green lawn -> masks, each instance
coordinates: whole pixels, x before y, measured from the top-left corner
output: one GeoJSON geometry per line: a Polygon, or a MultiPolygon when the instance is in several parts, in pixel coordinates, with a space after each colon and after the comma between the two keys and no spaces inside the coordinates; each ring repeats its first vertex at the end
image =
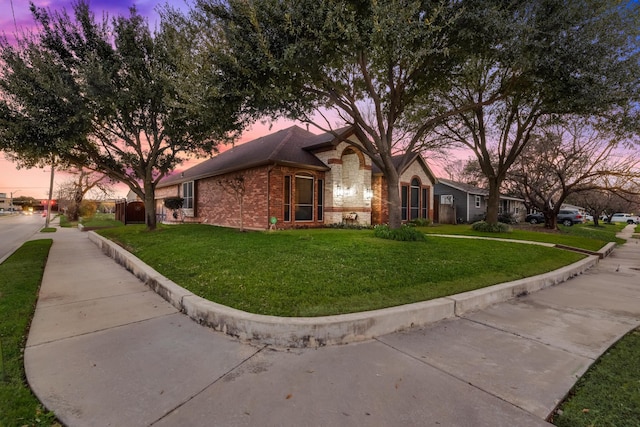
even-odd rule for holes
{"type": "Polygon", "coordinates": [[[38,292],[52,239],[28,241],[0,266],[0,426],[18,426],[51,425],[56,422],[53,414],[44,410],[37,398],[33,395],[26,382],[23,364],[23,353],[29,326],[35,307],[38,292]]]}
{"type": "MultiPolygon", "coordinates": [[[[80,222],[84,227],[93,229],[97,228],[112,227],[116,227],[124,225],[122,222],[115,220],[115,215],[113,214],[96,213],[95,215],[91,217],[83,218],[80,222]]],[[[74,221],[68,221],[65,215],[60,215],[60,227],[77,227],[78,222],[74,221]]]]}
{"type": "Polygon", "coordinates": [[[528,240],[540,242],[560,244],[593,251],[597,251],[609,242],[624,243],[624,240],[616,238],[615,234],[627,225],[618,224],[595,227],[591,224],[584,224],[567,227],[560,225],[557,231],[546,230],[543,225],[536,225],[514,226],[512,231],[508,233],[487,233],[474,231],[470,225],[463,224],[457,225],[448,225],[444,224],[418,228],[428,234],[445,234],[479,236],[519,240],[528,240]]]}
{"type": "Polygon", "coordinates": [[[552,422],[558,427],[585,427],[596,426],[619,427],[640,427],[640,328],[628,334],[605,353],[578,381],[567,400],[560,406],[560,410],[552,422]]]}
{"type": "Polygon", "coordinates": [[[376,309],[437,298],[543,273],[582,259],[582,255],[552,248],[524,244],[482,240],[458,239],[429,236],[426,242],[400,242],[374,238],[372,230],[348,230],[322,229],[241,233],[235,230],[195,224],[161,226],[156,232],[146,232],[144,226],[131,226],[101,230],[100,234],[117,242],[165,276],[194,293],[215,302],[253,313],[281,316],[320,316],[376,309]]]}

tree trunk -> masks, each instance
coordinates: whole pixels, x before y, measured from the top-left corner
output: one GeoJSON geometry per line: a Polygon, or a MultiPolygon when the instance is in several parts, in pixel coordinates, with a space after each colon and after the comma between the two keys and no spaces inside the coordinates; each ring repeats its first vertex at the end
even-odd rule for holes
{"type": "Polygon", "coordinates": [[[550,229],[557,229],[557,214],[554,209],[550,211],[543,211],[543,212],[545,219],[545,225],[544,223],[545,228],[550,229]]]}
{"type": "Polygon", "coordinates": [[[385,174],[387,185],[387,191],[388,195],[387,199],[389,219],[389,227],[392,229],[396,229],[400,228],[402,224],[401,211],[401,202],[399,180],[399,175],[395,170],[390,173],[385,174]]]}
{"type": "Polygon", "coordinates": [[[145,181],[144,186],[145,192],[144,196],[145,216],[145,222],[148,231],[152,231],[156,229],[157,222],[156,224],[155,193],[155,186],[151,183],[146,183],[145,181]]]}
{"type": "Polygon", "coordinates": [[[489,187],[489,194],[487,202],[486,222],[490,224],[496,224],[498,223],[500,196],[499,190],[501,182],[496,178],[492,179],[488,179],[489,187]]]}

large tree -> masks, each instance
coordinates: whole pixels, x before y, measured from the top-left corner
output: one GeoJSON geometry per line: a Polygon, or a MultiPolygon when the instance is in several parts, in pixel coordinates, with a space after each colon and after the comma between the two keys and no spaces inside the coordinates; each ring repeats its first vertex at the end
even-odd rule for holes
{"type": "Polygon", "coordinates": [[[480,51],[470,57],[461,72],[454,76],[454,89],[441,94],[442,103],[450,110],[473,102],[478,106],[450,118],[436,133],[441,142],[454,141],[475,154],[489,186],[487,222],[497,222],[500,190],[509,170],[530,142],[541,122],[551,115],[575,115],[607,117],[622,132],[632,131],[633,121],[627,120],[638,98],[640,6],[637,2],[573,0],[565,1],[511,2],[512,7],[498,7],[499,2],[482,2],[486,13],[478,16],[490,23],[486,28],[495,34],[484,33],[491,41],[493,48],[480,51]],[[497,102],[487,104],[484,100],[497,98],[497,102]],[[506,22],[512,22],[507,26],[500,25],[506,22]]]}
{"type": "MultiPolygon", "coordinates": [[[[476,37],[475,25],[485,25],[469,18],[474,2],[442,0],[409,1],[405,0],[380,1],[324,0],[199,0],[191,14],[191,20],[207,22],[212,20],[221,24],[227,41],[224,72],[234,87],[242,87],[245,97],[245,107],[255,116],[286,117],[312,123],[322,130],[329,131],[337,125],[350,124],[363,145],[363,151],[384,174],[388,188],[389,224],[393,227],[400,226],[399,172],[417,151],[424,149],[425,136],[434,125],[446,117],[467,110],[471,105],[456,105],[449,109],[428,101],[430,93],[449,90],[451,82],[450,75],[460,67],[469,52],[483,49],[483,40],[476,37]],[[408,112],[419,108],[426,112],[419,124],[408,121],[408,112]],[[400,156],[400,161],[394,162],[394,156],[400,156]]],[[[208,31],[211,26],[203,26],[202,31],[208,31]]]]}
{"type": "Polygon", "coordinates": [[[74,16],[31,6],[34,17],[39,26],[35,33],[18,36],[17,45],[10,45],[6,39],[1,42],[0,67],[0,147],[29,166],[51,158],[104,173],[112,179],[127,184],[145,203],[147,228],[155,229],[155,188],[160,179],[176,167],[187,154],[210,154],[220,143],[235,140],[244,124],[237,113],[240,98],[220,91],[216,69],[208,50],[215,48],[216,39],[195,37],[185,28],[163,25],[153,33],[144,18],[132,7],[129,15],[96,20],[85,0],[74,4],[74,16]],[[207,48],[195,49],[202,43],[207,48]]]}

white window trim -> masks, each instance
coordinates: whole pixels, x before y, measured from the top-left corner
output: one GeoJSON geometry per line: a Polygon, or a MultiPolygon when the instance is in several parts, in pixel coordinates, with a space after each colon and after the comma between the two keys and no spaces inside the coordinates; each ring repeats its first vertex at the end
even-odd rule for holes
{"type": "Polygon", "coordinates": [[[191,192],[192,194],[190,198],[192,207],[190,208],[182,208],[182,210],[183,214],[187,217],[193,217],[194,215],[194,209],[193,207],[195,203],[194,192],[195,185],[194,181],[188,181],[182,183],[180,188],[181,196],[184,200],[188,200],[187,199],[184,194],[184,191],[185,185],[191,184],[191,192]]]}

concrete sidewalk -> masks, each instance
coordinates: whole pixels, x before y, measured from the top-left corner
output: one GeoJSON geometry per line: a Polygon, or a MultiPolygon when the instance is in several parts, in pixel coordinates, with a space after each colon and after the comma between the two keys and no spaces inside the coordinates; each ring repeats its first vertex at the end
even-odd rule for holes
{"type": "MultiPolygon", "coordinates": [[[[613,342],[640,324],[640,242],[633,239],[589,271],[562,284],[456,318],[354,344],[302,349],[278,349],[270,346],[246,344],[193,322],[101,252],[83,233],[73,229],[61,229],[47,237],[54,238],[25,352],[25,366],[29,383],[39,399],[68,426],[377,426],[402,425],[483,426],[540,426],[580,376],[613,342]]],[[[624,230],[630,236],[631,226],[624,230]]]]}

